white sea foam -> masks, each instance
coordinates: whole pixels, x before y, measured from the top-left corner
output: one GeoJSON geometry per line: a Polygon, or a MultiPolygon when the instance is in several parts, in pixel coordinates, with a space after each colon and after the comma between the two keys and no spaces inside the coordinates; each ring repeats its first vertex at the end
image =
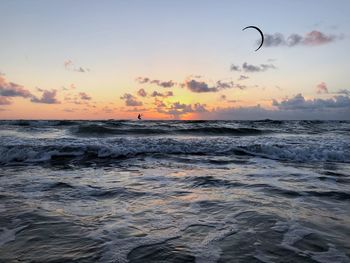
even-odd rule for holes
{"type": "Polygon", "coordinates": [[[273,143],[266,138],[253,139],[247,138],[238,140],[237,138],[166,138],[162,137],[144,138],[140,138],[118,138],[114,139],[98,138],[63,138],[59,140],[31,139],[18,139],[0,138],[0,163],[7,164],[13,162],[43,162],[48,161],[55,157],[66,156],[64,157],[74,158],[78,156],[85,156],[101,158],[117,158],[123,156],[131,157],[141,154],[185,154],[226,155],[245,154],[248,156],[279,160],[298,162],[339,162],[350,163],[350,142],[336,141],[338,140],[316,144],[312,142],[305,141],[305,143],[296,145],[285,142],[275,138],[273,143]]]}

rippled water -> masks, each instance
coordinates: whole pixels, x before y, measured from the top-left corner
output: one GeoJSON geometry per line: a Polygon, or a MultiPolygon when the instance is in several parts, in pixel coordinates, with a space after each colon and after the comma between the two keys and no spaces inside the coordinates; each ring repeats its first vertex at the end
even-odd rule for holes
{"type": "Polygon", "coordinates": [[[69,121],[0,121],[0,262],[322,262],[350,262],[350,122],[270,121],[251,122],[207,121],[107,121],[103,122],[69,121]]]}

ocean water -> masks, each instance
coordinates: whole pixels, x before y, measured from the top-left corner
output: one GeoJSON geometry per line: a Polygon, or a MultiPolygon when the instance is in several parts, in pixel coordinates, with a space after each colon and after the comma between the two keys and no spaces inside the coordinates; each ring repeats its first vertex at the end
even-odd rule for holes
{"type": "Polygon", "coordinates": [[[337,121],[117,121],[0,121],[0,262],[221,262],[300,262],[341,263],[350,262],[350,122],[337,121]]]}

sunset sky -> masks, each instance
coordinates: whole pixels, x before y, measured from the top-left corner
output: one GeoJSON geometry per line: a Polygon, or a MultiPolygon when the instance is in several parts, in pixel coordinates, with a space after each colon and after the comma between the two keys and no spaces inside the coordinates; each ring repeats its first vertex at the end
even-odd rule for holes
{"type": "Polygon", "coordinates": [[[146,119],[350,119],[350,1],[346,0],[241,1],[169,0],[92,1],[86,0],[65,1],[29,0],[0,0],[1,17],[0,68],[0,119],[124,119],[135,118],[138,113],[143,113],[146,119]],[[258,26],[264,32],[265,42],[261,49],[255,52],[260,40],[259,33],[253,29],[241,30],[248,25],[258,26]]]}

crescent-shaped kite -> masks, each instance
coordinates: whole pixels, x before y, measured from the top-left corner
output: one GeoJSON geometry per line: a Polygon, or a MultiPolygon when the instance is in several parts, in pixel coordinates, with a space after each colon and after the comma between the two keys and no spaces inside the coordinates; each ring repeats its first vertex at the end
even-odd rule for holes
{"type": "Polygon", "coordinates": [[[261,42],[259,46],[255,51],[259,50],[262,46],[264,41],[264,37],[263,33],[258,27],[254,26],[248,26],[242,29],[243,32],[245,29],[251,28],[255,29],[260,33],[261,37],[261,42]]]}

